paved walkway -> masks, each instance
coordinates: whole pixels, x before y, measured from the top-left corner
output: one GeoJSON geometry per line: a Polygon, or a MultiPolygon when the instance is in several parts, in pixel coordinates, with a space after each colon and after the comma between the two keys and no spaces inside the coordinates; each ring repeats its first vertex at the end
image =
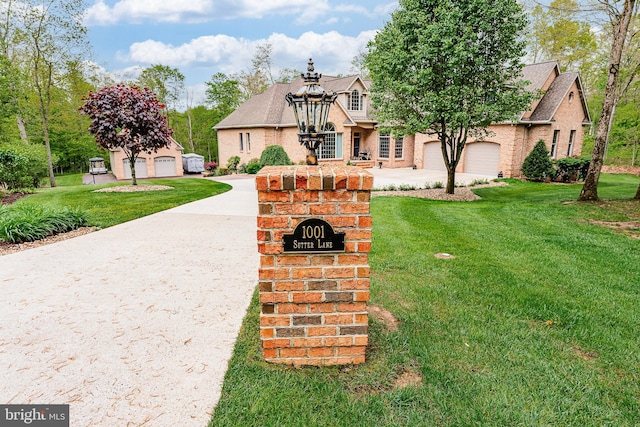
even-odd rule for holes
{"type": "Polygon", "coordinates": [[[254,178],[228,181],[235,187],[230,192],[55,244],[0,257],[0,404],[44,404],[69,403],[72,426],[206,426],[220,394],[223,379],[236,337],[257,281],[258,256],[255,238],[257,203],[254,178]]]}

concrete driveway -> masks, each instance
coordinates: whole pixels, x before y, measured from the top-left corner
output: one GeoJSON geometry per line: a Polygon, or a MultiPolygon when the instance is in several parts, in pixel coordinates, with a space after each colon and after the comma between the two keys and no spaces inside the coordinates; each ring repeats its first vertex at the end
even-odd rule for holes
{"type": "Polygon", "coordinates": [[[257,195],[253,177],[231,181],[233,191],[62,242],[0,257],[0,402],[4,404],[70,404],[71,426],[206,426],[220,395],[222,383],[238,332],[257,281],[258,257],[256,242],[257,195]]]}

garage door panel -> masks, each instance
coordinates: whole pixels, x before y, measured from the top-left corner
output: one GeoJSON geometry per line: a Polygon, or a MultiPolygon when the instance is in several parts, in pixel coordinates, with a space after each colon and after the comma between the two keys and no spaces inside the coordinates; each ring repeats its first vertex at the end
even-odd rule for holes
{"type": "MultiPolygon", "coordinates": [[[[136,160],[135,169],[136,174],[136,178],[147,178],[148,174],[146,164],[146,159],[138,157],[136,160]]],[[[123,159],[124,175],[125,179],[131,179],[132,177],[129,160],[128,158],[123,159]]]]}
{"type": "Polygon", "coordinates": [[[469,143],[465,148],[465,173],[494,176],[497,176],[499,171],[500,149],[500,145],[496,143],[487,142],[469,143]]]}
{"type": "Polygon", "coordinates": [[[428,170],[441,171],[447,171],[442,154],[441,145],[442,144],[438,141],[434,142],[429,142],[424,145],[424,169],[428,170]]]}
{"type": "Polygon", "coordinates": [[[176,160],[174,157],[162,156],[154,159],[155,175],[157,177],[169,177],[176,176],[176,160]]]}

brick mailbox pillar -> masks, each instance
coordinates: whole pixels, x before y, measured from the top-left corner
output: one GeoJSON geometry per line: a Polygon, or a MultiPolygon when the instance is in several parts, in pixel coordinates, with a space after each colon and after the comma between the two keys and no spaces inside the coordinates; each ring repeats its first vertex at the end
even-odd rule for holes
{"type": "Polygon", "coordinates": [[[360,168],[344,166],[276,166],[263,168],[256,177],[259,207],[257,240],[260,254],[259,284],[261,309],[260,328],[263,355],[266,361],[294,365],[335,365],[364,363],[368,338],[367,302],[369,298],[370,274],[368,255],[371,246],[372,224],[369,204],[373,178],[370,173],[360,168]]]}

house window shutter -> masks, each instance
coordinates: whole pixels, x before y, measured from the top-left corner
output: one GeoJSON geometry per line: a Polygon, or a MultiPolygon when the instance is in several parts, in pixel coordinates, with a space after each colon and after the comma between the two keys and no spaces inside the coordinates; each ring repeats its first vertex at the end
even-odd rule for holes
{"type": "Polygon", "coordinates": [[[336,145],[335,158],[340,159],[343,157],[343,135],[342,133],[338,133],[337,135],[336,133],[336,145]]]}

